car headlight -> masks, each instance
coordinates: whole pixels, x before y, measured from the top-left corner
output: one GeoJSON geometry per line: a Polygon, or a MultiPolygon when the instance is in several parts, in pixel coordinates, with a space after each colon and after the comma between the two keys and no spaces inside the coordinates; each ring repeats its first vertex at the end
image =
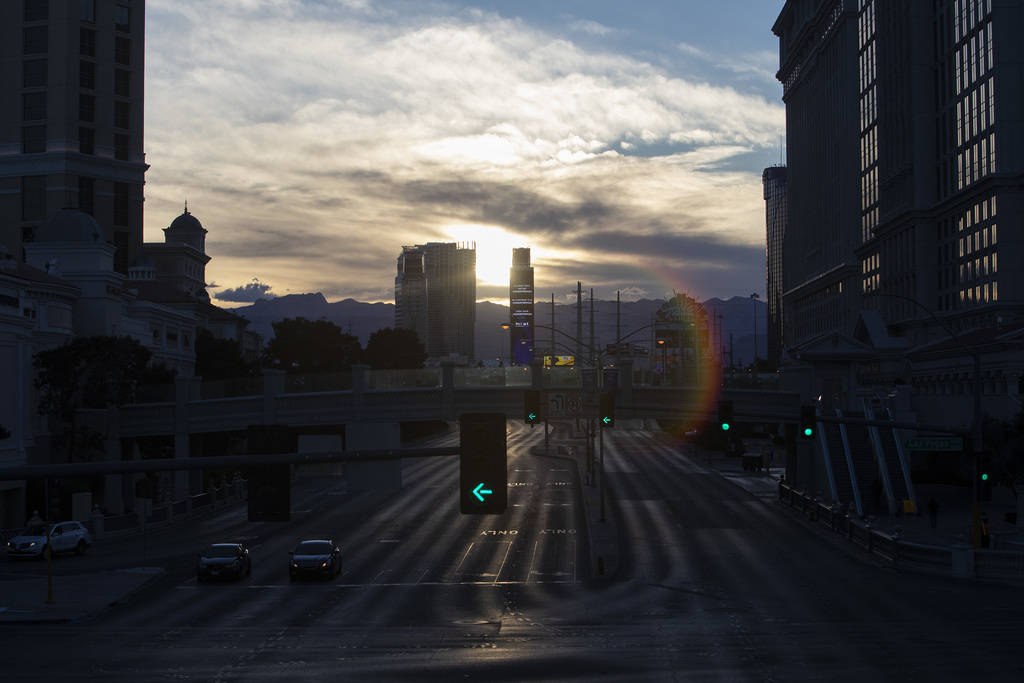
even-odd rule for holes
{"type": "Polygon", "coordinates": [[[328,566],[328,562],[326,561],[324,561],[321,566],[322,568],[326,568],[328,566]]]}
{"type": "Polygon", "coordinates": [[[32,547],[36,546],[38,542],[37,542],[34,541],[29,543],[28,547],[32,547]]]}
{"type": "Polygon", "coordinates": [[[292,561],[292,567],[295,568],[299,568],[299,564],[300,563],[292,561]]]}

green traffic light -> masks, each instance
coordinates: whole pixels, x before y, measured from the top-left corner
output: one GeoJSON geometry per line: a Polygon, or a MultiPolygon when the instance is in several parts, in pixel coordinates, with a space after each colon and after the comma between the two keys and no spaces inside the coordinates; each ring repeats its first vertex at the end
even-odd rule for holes
{"type": "Polygon", "coordinates": [[[804,429],[804,432],[805,436],[812,436],[813,432],[813,428],[808,427],[804,429]]]}
{"type": "Polygon", "coordinates": [[[981,477],[982,481],[987,481],[989,477],[990,476],[986,473],[982,473],[981,477]]]}
{"type": "Polygon", "coordinates": [[[730,427],[729,423],[722,423],[721,427],[723,431],[727,431],[731,428],[730,427]]]}

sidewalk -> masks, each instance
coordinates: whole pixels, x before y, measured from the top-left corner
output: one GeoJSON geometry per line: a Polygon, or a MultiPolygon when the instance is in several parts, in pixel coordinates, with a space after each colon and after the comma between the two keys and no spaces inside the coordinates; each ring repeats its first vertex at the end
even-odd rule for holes
{"type": "Polygon", "coordinates": [[[74,623],[95,615],[112,605],[126,600],[149,583],[158,579],[165,573],[164,569],[153,567],[134,568],[85,574],[53,577],[53,592],[54,604],[46,604],[47,592],[47,579],[44,575],[7,579],[13,575],[0,573],[0,625],[7,623],[74,623]]]}

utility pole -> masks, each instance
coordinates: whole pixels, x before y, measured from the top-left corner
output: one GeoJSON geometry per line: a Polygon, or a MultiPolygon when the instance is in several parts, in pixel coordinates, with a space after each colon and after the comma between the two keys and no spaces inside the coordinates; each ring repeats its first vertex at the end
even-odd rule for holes
{"type": "Polygon", "coordinates": [[[580,280],[577,283],[577,311],[576,334],[576,362],[578,362],[582,355],[582,286],[580,280]]]}
{"type": "Polygon", "coordinates": [[[589,332],[589,339],[590,353],[592,354],[591,361],[592,364],[596,365],[596,358],[592,355],[595,354],[594,347],[594,291],[592,287],[590,290],[590,309],[589,332]]]}

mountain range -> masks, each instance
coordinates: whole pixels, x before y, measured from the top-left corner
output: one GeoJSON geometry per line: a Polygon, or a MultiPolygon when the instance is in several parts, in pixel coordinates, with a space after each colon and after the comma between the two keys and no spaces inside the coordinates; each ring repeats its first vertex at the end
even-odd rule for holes
{"type": "MultiPolygon", "coordinates": [[[[364,347],[373,331],[394,325],[394,305],[387,303],[369,303],[348,299],[329,303],[322,293],[307,293],[258,300],[251,305],[230,309],[236,314],[250,320],[250,328],[268,340],[273,337],[272,323],[288,318],[324,319],[333,322],[345,332],[356,336],[364,347]]],[[[763,301],[742,297],[733,297],[726,300],[714,298],[701,302],[714,324],[716,334],[720,328],[725,355],[729,357],[731,335],[734,362],[738,365],[749,363],[752,358],[756,314],[758,356],[764,358],[766,353],[765,321],[767,308],[763,301]]],[[[475,342],[478,358],[508,358],[508,332],[500,326],[509,319],[509,307],[482,300],[476,304],[475,342]]],[[[644,299],[620,304],[619,337],[646,346],[653,346],[652,329],[639,329],[649,325],[663,300],[644,299]]],[[[563,353],[573,353],[577,327],[577,308],[575,304],[554,304],[555,347],[563,353]]],[[[595,300],[593,306],[595,347],[600,348],[616,339],[616,302],[595,300]]],[[[551,305],[549,301],[538,300],[535,305],[535,320],[539,347],[548,347],[551,336],[551,305]]],[[[591,303],[584,299],[581,318],[582,343],[590,344],[591,303]]]]}

